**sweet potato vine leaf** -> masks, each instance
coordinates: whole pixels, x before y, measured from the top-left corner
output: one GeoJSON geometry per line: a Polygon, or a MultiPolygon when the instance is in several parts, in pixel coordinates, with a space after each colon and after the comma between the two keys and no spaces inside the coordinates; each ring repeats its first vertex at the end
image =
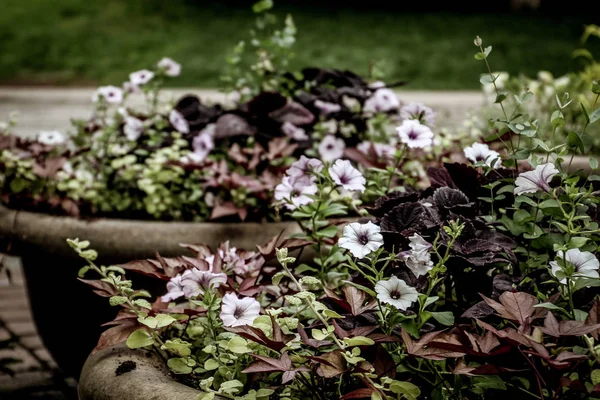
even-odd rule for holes
{"type": "Polygon", "coordinates": [[[586,322],[569,320],[559,322],[550,311],[546,317],[544,322],[544,326],[539,328],[543,332],[553,337],[570,336],[581,336],[590,333],[595,332],[600,328],[600,324],[588,325],[586,322]]]}
{"type": "Polygon", "coordinates": [[[342,292],[344,293],[347,303],[349,304],[352,315],[357,316],[376,307],[376,303],[374,299],[368,299],[366,293],[350,285],[347,285],[342,288],[342,292]]]}
{"type": "MultiPolygon", "coordinates": [[[[600,296],[597,296],[594,300],[593,305],[584,323],[591,326],[596,325],[600,322],[600,296]]],[[[595,340],[599,340],[600,328],[589,332],[594,338],[595,340]]]]}
{"type": "Polygon", "coordinates": [[[113,326],[102,333],[95,348],[92,352],[93,354],[102,349],[113,346],[117,344],[125,342],[130,335],[132,333],[140,327],[134,314],[131,318],[124,318],[110,323],[115,326],[113,326]]]}
{"type": "Polygon", "coordinates": [[[336,350],[319,357],[313,356],[307,357],[318,364],[317,373],[321,376],[327,378],[331,378],[336,376],[342,374],[347,371],[345,360],[341,350],[336,350]]]}
{"type": "Polygon", "coordinates": [[[485,302],[499,314],[503,318],[518,322],[522,325],[530,323],[531,320],[541,317],[548,311],[543,308],[534,308],[539,302],[535,296],[522,292],[505,292],[499,297],[499,303],[483,295],[481,295],[485,302]]]}
{"type": "Polygon", "coordinates": [[[286,346],[284,345],[296,337],[293,335],[284,335],[278,324],[272,321],[273,329],[273,339],[269,338],[261,329],[247,325],[236,327],[226,327],[225,329],[230,332],[235,333],[247,339],[255,342],[278,352],[286,346]]]}
{"type": "Polygon", "coordinates": [[[465,355],[467,351],[457,351],[456,348],[464,348],[464,346],[455,335],[443,333],[439,331],[431,332],[425,335],[418,341],[414,341],[407,332],[403,329],[401,333],[402,338],[410,355],[427,359],[440,361],[449,358],[458,358],[465,355]],[[452,349],[448,349],[447,347],[452,347],[452,349]]]}

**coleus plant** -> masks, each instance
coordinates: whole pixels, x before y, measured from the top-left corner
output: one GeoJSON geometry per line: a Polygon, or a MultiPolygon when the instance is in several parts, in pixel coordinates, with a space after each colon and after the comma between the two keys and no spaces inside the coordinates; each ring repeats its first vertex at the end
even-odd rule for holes
{"type": "MultiPolygon", "coordinates": [[[[197,221],[213,220],[246,221],[279,220],[280,214],[271,207],[276,187],[288,167],[302,156],[315,157],[328,162],[343,158],[372,170],[377,178],[413,183],[425,177],[423,164],[436,163],[443,155],[440,145],[452,142],[442,134],[433,135],[435,112],[420,104],[401,105],[396,93],[382,82],[370,82],[351,72],[307,67],[295,75],[272,67],[251,78],[235,80],[235,105],[207,104],[194,96],[185,96],[173,104],[161,102],[160,91],[165,82],[181,73],[181,65],[166,57],[153,68],[133,72],[123,86],[105,86],[98,88],[93,97],[94,111],[91,119],[74,121],[71,133],[41,132],[32,140],[4,134],[0,137],[0,194],[3,203],[14,208],[73,215],[197,221]],[[134,107],[131,99],[136,96],[144,99],[142,108],[134,107]],[[424,150],[407,154],[404,143],[424,150]],[[403,120],[402,128],[394,129],[403,120]]],[[[260,57],[279,59],[277,50],[294,41],[276,29],[270,39],[258,40],[260,57]]],[[[261,1],[255,8],[264,24],[273,19],[264,15],[272,4],[261,1]]],[[[362,200],[368,202],[374,199],[373,193],[367,191],[362,200]]]]}
{"type": "MultiPolygon", "coordinates": [[[[600,396],[600,304],[597,250],[599,241],[598,202],[594,176],[569,175],[562,166],[567,144],[549,143],[547,155],[529,158],[530,167],[519,162],[518,131],[501,137],[507,147],[498,153],[481,143],[464,149],[469,164],[452,163],[427,169],[430,187],[393,186],[383,177],[372,179],[345,160],[325,161],[307,157],[292,164],[275,193],[304,233],[288,238],[277,237],[249,252],[224,244],[213,251],[201,245],[184,245],[193,255],[137,261],[117,266],[95,266],[96,255],[87,242],[74,240],[69,243],[88,263],[80,272],[80,276],[93,269],[102,279],[84,281],[121,310],[100,339],[99,348],[125,341],[130,348],[151,348],[163,355],[175,377],[203,391],[197,398],[262,399],[271,398],[294,399],[497,399],[507,397],[541,399],[585,399],[600,396]],[[138,272],[165,282],[167,287],[152,304],[148,299],[157,294],[133,289],[124,272],[138,272]],[[380,198],[369,207],[360,209],[355,197],[370,190],[380,198]],[[353,208],[360,219],[346,220],[353,208]],[[296,190],[289,182],[299,182],[296,190]]],[[[496,122],[500,133],[511,124],[529,122],[507,118],[496,122]]],[[[487,61],[491,48],[485,48],[477,37],[478,58],[487,61]]],[[[404,152],[419,138],[404,140],[404,152]]]]}

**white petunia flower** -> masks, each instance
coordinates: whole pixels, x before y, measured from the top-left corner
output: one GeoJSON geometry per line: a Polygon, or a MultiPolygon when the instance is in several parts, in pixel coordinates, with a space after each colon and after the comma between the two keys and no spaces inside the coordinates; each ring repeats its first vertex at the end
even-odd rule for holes
{"type": "Polygon", "coordinates": [[[167,302],[175,300],[185,295],[183,288],[183,284],[181,283],[182,277],[181,273],[171,278],[169,282],[167,283],[167,287],[168,293],[162,296],[161,299],[163,302],[167,302]]]}
{"type": "Polygon", "coordinates": [[[170,58],[164,57],[158,62],[157,67],[162,70],[164,71],[165,75],[172,77],[175,77],[180,75],[181,71],[181,65],[170,58]]]}
{"type": "Polygon", "coordinates": [[[389,304],[400,310],[405,310],[409,308],[413,302],[418,301],[418,293],[416,289],[407,285],[405,281],[397,278],[395,275],[390,278],[391,279],[379,281],[375,286],[375,290],[377,293],[377,298],[380,302],[389,304]]]}
{"type": "Polygon", "coordinates": [[[123,83],[123,90],[124,92],[129,94],[140,93],[141,91],[142,90],[138,87],[140,86],[135,85],[129,81],[123,83]]]}
{"type": "Polygon", "coordinates": [[[400,102],[396,94],[393,90],[386,88],[380,88],[374,92],[372,96],[365,101],[363,109],[364,112],[374,113],[377,112],[389,112],[395,110],[397,110],[400,105],[400,102]]]}
{"type": "Polygon", "coordinates": [[[153,79],[155,73],[151,71],[146,69],[144,69],[132,73],[129,75],[130,81],[133,85],[138,86],[144,85],[146,84],[153,79]]]}
{"type": "Polygon", "coordinates": [[[227,276],[223,273],[214,273],[210,271],[204,271],[194,268],[193,269],[185,271],[182,276],[180,283],[186,298],[192,298],[204,293],[208,289],[214,289],[227,282],[227,276]]]}
{"type": "Polygon", "coordinates": [[[356,191],[363,193],[365,189],[366,180],[361,173],[357,169],[353,167],[349,160],[337,160],[328,170],[331,177],[337,185],[341,185],[344,190],[351,191],[356,191]]]}
{"type": "Polygon", "coordinates": [[[67,139],[65,135],[58,131],[42,131],[38,133],[37,141],[42,144],[52,146],[59,145],[65,143],[67,139]]]}
{"type": "Polygon", "coordinates": [[[416,120],[427,125],[432,126],[435,124],[436,114],[431,108],[427,107],[421,103],[411,103],[401,108],[400,113],[402,119],[407,120],[416,120]]]}
{"type": "Polygon", "coordinates": [[[314,102],[314,106],[320,110],[322,115],[327,115],[341,111],[341,106],[338,104],[327,102],[321,100],[317,100],[314,102]]]}
{"type": "Polygon", "coordinates": [[[102,99],[110,104],[120,104],[123,100],[123,89],[113,86],[104,86],[98,87],[92,98],[93,102],[98,102],[102,99]]]}
{"type": "Polygon", "coordinates": [[[136,141],[140,137],[144,130],[144,126],[143,121],[137,118],[128,115],[125,119],[125,124],[123,130],[128,140],[132,141],[136,141]]]}
{"type": "Polygon", "coordinates": [[[345,147],[345,143],[342,138],[337,138],[333,135],[327,135],[321,142],[319,145],[318,150],[322,160],[331,162],[336,160],[342,157],[344,153],[345,147]]]}
{"type": "Polygon", "coordinates": [[[295,161],[286,172],[290,177],[299,177],[303,176],[307,177],[311,177],[314,172],[319,173],[323,168],[323,163],[319,160],[315,158],[307,158],[306,156],[302,155],[299,160],[295,161]]]}
{"type": "Polygon", "coordinates": [[[280,184],[276,186],[274,196],[276,200],[282,201],[286,201],[285,207],[290,210],[294,210],[299,207],[310,203],[314,201],[309,195],[313,195],[317,193],[318,187],[310,177],[304,176],[294,176],[296,177],[285,176],[280,184]]]}
{"type": "Polygon", "coordinates": [[[169,121],[171,124],[178,132],[186,134],[189,133],[189,125],[188,121],[184,118],[182,114],[177,111],[177,110],[174,109],[170,112],[169,117],[169,121]]]}
{"type": "Polygon", "coordinates": [[[563,284],[567,284],[567,277],[577,277],[600,278],[598,271],[600,267],[600,263],[594,254],[588,251],[583,252],[576,248],[567,250],[566,253],[560,250],[557,254],[558,261],[550,261],[551,273],[563,284]],[[565,260],[568,264],[565,270],[565,260]],[[568,270],[572,267],[572,271],[568,270]]]}
{"type": "Polygon", "coordinates": [[[550,191],[549,183],[555,175],[560,173],[553,163],[540,164],[532,171],[520,173],[515,182],[514,194],[518,195],[526,193],[534,193],[541,190],[548,192],[550,191]]]}
{"type": "Polygon", "coordinates": [[[465,157],[475,163],[485,162],[486,165],[495,169],[501,167],[502,165],[499,153],[493,150],[491,150],[487,144],[477,143],[477,142],[469,146],[464,149],[465,157]]]}
{"type": "Polygon", "coordinates": [[[193,152],[187,156],[192,162],[198,163],[204,160],[210,153],[214,147],[214,143],[213,138],[210,134],[205,132],[198,135],[193,138],[192,144],[193,152]]]}
{"type": "Polygon", "coordinates": [[[338,241],[339,247],[347,249],[357,258],[363,258],[372,252],[380,248],[383,244],[383,237],[381,234],[381,228],[371,222],[364,224],[354,222],[344,226],[343,235],[338,241]]]}
{"type": "Polygon", "coordinates": [[[310,139],[303,128],[298,127],[290,122],[286,122],[282,124],[281,131],[288,137],[297,141],[304,141],[310,139]]]}
{"type": "Polygon", "coordinates": [[[410,241],[409,246],[412,250],[400,254],[400,256],[407,266],[417,278],[426,274],[433,268],[433,264],[429,250],[432,248],[432,245],[426,241],[419,235],[416,233],[409,237],[410,241]]]}
{"type": "Polygon", "coordinates": [[[432,145],[434,135],[429,127],[420,123],[416,120],[405,120],[402,125],[396,128],[398,134],[402,143],[404,143],[410,148],[424,148],[432,145]]]}
{"type": "Polygon", "coordinates": [[[253,321],[260,315],[260,304],[255,298],[248,297],[240,299],[233,293],[228,293],[223,296],[220,317],[225,327],[234,327],[248,325],[252,325],[253,321]]]}
{"type": "Polygon", "coordinates": [[[357,145],[357,150],[366,155],[370,156],[372,149],[378,159],[388,159],[393,158],[396,150],[395,146],[390,144],[373,142],[369,141],[364,141],[357,145]]]}

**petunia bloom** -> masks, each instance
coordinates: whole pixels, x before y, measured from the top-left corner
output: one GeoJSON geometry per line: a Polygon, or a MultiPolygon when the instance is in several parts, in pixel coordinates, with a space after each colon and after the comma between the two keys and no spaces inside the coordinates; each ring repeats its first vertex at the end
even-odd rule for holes
{"type": "Polygon", "coordinates": [[[195,137],[192,141],[193,153],[188,155],[192,161],[197,163],[203,161],[210,153],[214,149],[214,144],[213,137],[208,133],[201,133],[195,137]]]}
{"type": "Polygon", "coordinates": [[[158,62],[157,67],[165,72],[164,74],[171,77],[175,77],[180,75],[181,71],[181,65],[170,58],[164,57],[158,62]]]}
{"type": "Polygon", "coordinates": [[[544,191],[549,192],[550,188],[549,184],[553,177],[560,172],[553,163],[539,164],[533,171],[521,172],[515,181],[514,195],[518,195],[526,193],[534,193],[538,191],[544,191]]]}
{"type": "Polygon", "coordinates": [[[286,172],[290,177],[301,177],[299,176],[311,177],[314,172],[319,173],[323,168],[323,163],[319,160],[315,158],[308,158],[303,155],[298,160],[294,162],[286,172]]]}
{"type": "Polygon", "coordinates": [[[473,143],[472,145],[465,148],[464,151],[465,157],[474,163],[478,163],[483,162],[488,166],[494,169],[501,167],[502,163],[500,155],[497,151],[491,150],[487,144],[477,143],[473,143]]]}
{"type": "Polygon", "coordinates": [[[167,302],[172,301],[185,296],[185,293],[183,289],[183,284],[181,283],[182,275],[180,274],[171,278],[167,285],[168,292],[160,298],[163,302],[167,302]]]}
{"type": "Polygon", "coordinates": [[[299,207],[313,202],[313,199],[309,196],[317,193],[318,189],[312,178],[305,176],[296,176],[298,177],[285,176],[280,184],[275,189],[275,199],[281,201],[286,201],[285,207],[290,210],[294,210],[299,207]]]}
{"type": "Polygon", "coordinates": [[[409,246],[412,250],[400,254],[401,259],[405,262],[406,266],[410,269],[417,278],[426,274],[433,268],[433,264],[429,250],[432,248],[432,245],[426,241],[419,235],[416,233],[409,237],[410,241],[409,246]]]}
{"type": "Polygon", "coordinates": [[[299,141],[305,141],[309,139],[309,137],[306,133],[304,129],[297,126],[290,122],[287,121],[282,124],[281,129],[284,134],[288,137],[294,140],[299,141]]]}
{"type": "Polygon", "coordinates": [[[393,158],[396,150],[395,146],[390,144],[373,142],[369,141],[364,141],[357,145],[357,150],[366,155],[370,156],[372,151],[378,159],[388,159],[393,158]]]}
{"type": "Polygon", "coordinates": [[[184,272],[181,279],[182,290],[187,298],[192,298],[204,293],[208,289],[214,289],[227,282],[227,276],[223,273],[214,273],[210,271],[203,271],[197,268],[193,268],[184,272]]]}
{"type": "Polygon", "coordinates": [[[65,135],[58,131],[42,131],[38,133],[37,140],[40,143],[51,146],[59,145],[65,143],[67,139],[65,135]]]}
{"type": "Polygon", "coordinates": [[[144,69],[132,73],[129,75],[130,81],[133,85],[137,86],[141,86],[146,84],[153,79],[155,73],[151,71],[146,69],[144,69]]]}
{"type": "Polygon", "coordinates": [[[363,224],[356,221],[345,226],[343,232],[343,236],[337,241],[340,248],[348,249],[356,258],[363,258],[372,252],[380,248],[383,244],[383,238],[380,227],[370,222],[363,224]]]}
{"type": "Polygon", "coordinates": [[[333,135],[327,135],[321,142],[318,148],[319,154],[322,160],[331,162],[336,160],[342,157],[344,153],[345,147],[345,143],[342,138],[337,138],[333,135]]]}
{"type": "Polygon", "coordinates": [[[433,139],[434,135],[430,128],[416,120],[405,120],[402,125],[396,128],[398,134],[402,143],[404,143],[410,148],[424,148],[433,144],[433,139]]]}
{"type": "Polygon", "coordinates": [[[356,191],[363,193],[365,189],[366,180],[361,173],[357,169],[353,167],[349,160],[337,160],[328,170],[329,173],[333,181],[338,185],[342,186],[343,189],[349,191],[356,191]]]}
{"type": "Polygon", "coordinates": [[[338,104],[327,102],[321,100],[317,100],[314,102],[314,106],[320,110],[321,114],[326,116],[327,115],[341,111],[341,106],[338,104]]]}
{"type": "Polygon", "coordinates": [[[170,112],[169,117],[169,121],[174,128],[179,132],[185,134],[189,133],[189,125],[188,121],[184,118],[182,114],[177,111],[177,110],[174,109],[170,112]]]}
{"type": "Polygon", "coordinates": [[[144,130],[143,121],[135,117],[127,116],[125,119],[125,124],[123,128],[123,131],[129,141],[136,141],[140,137],[144,130]]]}
{"type": "Polygon", "coordinates": [[[397,110],[400,105],[400,102],[396,94],[393,90],[386,88],[380,88],[374,92],[372,96],[365,101],[363,109],[364,112],[374,113],[375,112],[388,112],[392,111],[397,110]]]}
{"type": "Polygon", "coordinates": [[[123,89],[113,86],[101,86],[103,87],[98,87],[93,96],[92,99],[95,102],[99,102],[101,99],[105,101],[110,104],[120,104],[123,100],[123,89]]]}
{"type": "Polygon", "coordinates": [[[252,325],[253,321],[260,315],[260,304],[255,298],[247,297],[240,299],[235,293],[228,293],[223,296],[220,317],[225,327],[234,327],[248,325],[252,325]]]}
{"type": "Polygon", "coordinates": [[[411,304],[418,300],[418,293],[416,289],[407,285],[405,281],[397,278],[395,275],[390,278],[391,279],[379,281],[375,286],[375,290],[377,293],[377,299],[382,303],[390,304],[400,310],[405,310],[409,308],[411,304]]]}
{"type": "Polygon", "coordinates": [[[432,126],[435,124],[436,114],[431,108],[425,106],[421,103],[411,103],[401,108],[400,113],[402,119],[407,120],[416,120],[427,125],[432,126]]]}
{"type": "Polygon", "coordinates": [[[599,278],[598,270],[600,267],[600,262],[593,253],[587,251],[583,252],[577,248],[566,250],[566,253],[560,250],[557,254],[558,261],[550,261],[551,273],[563,284],[567,284],[567,277],[576,277],[599,278]],[[572,267],[573,271],[570,271],[570,267],[572,267]],[[565,267],[565,261],[568,263],[565,267]]]}

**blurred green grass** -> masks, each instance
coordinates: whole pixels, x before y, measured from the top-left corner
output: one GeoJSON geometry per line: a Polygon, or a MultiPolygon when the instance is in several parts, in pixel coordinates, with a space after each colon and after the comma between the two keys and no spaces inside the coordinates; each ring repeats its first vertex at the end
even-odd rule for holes
{"type": "MultiPolygon", "coordinates": [[[[212,3],[205,5],[184,0],[3,0],[0,12],[0,84],[41,84],[74,85],[117,84],[126,79],[130,71],[154,65],[164,55],[183,63],[183,75],[172,82],[175,86],[217,87],[225,64],[225,57],[233,46],[244,37],[253,24],[253,16],[249,8],[227,6],[212,3]]],[[[493,69],[533,75],[540,69],[549,70],[557,76],[578,66],[569,54],[576,48],[583,29],[583,22],[576,18],[557,19],[524,15],[492,14],[471,15],[439,14],[407,14],[376,11],[360,12],[345,9],[327,10],[295,6],[274,9],[279,14],[292,12],[299,31],[293,67],[316,66],[347,68],[366,75],[371,61],[382,62],[389,80],[408,80],[410,89],[477,89],[479,74],[484,72],[484,65],[474,59],[473,36],[479,35],[494,48],[490,61],[493,69]]]]}

